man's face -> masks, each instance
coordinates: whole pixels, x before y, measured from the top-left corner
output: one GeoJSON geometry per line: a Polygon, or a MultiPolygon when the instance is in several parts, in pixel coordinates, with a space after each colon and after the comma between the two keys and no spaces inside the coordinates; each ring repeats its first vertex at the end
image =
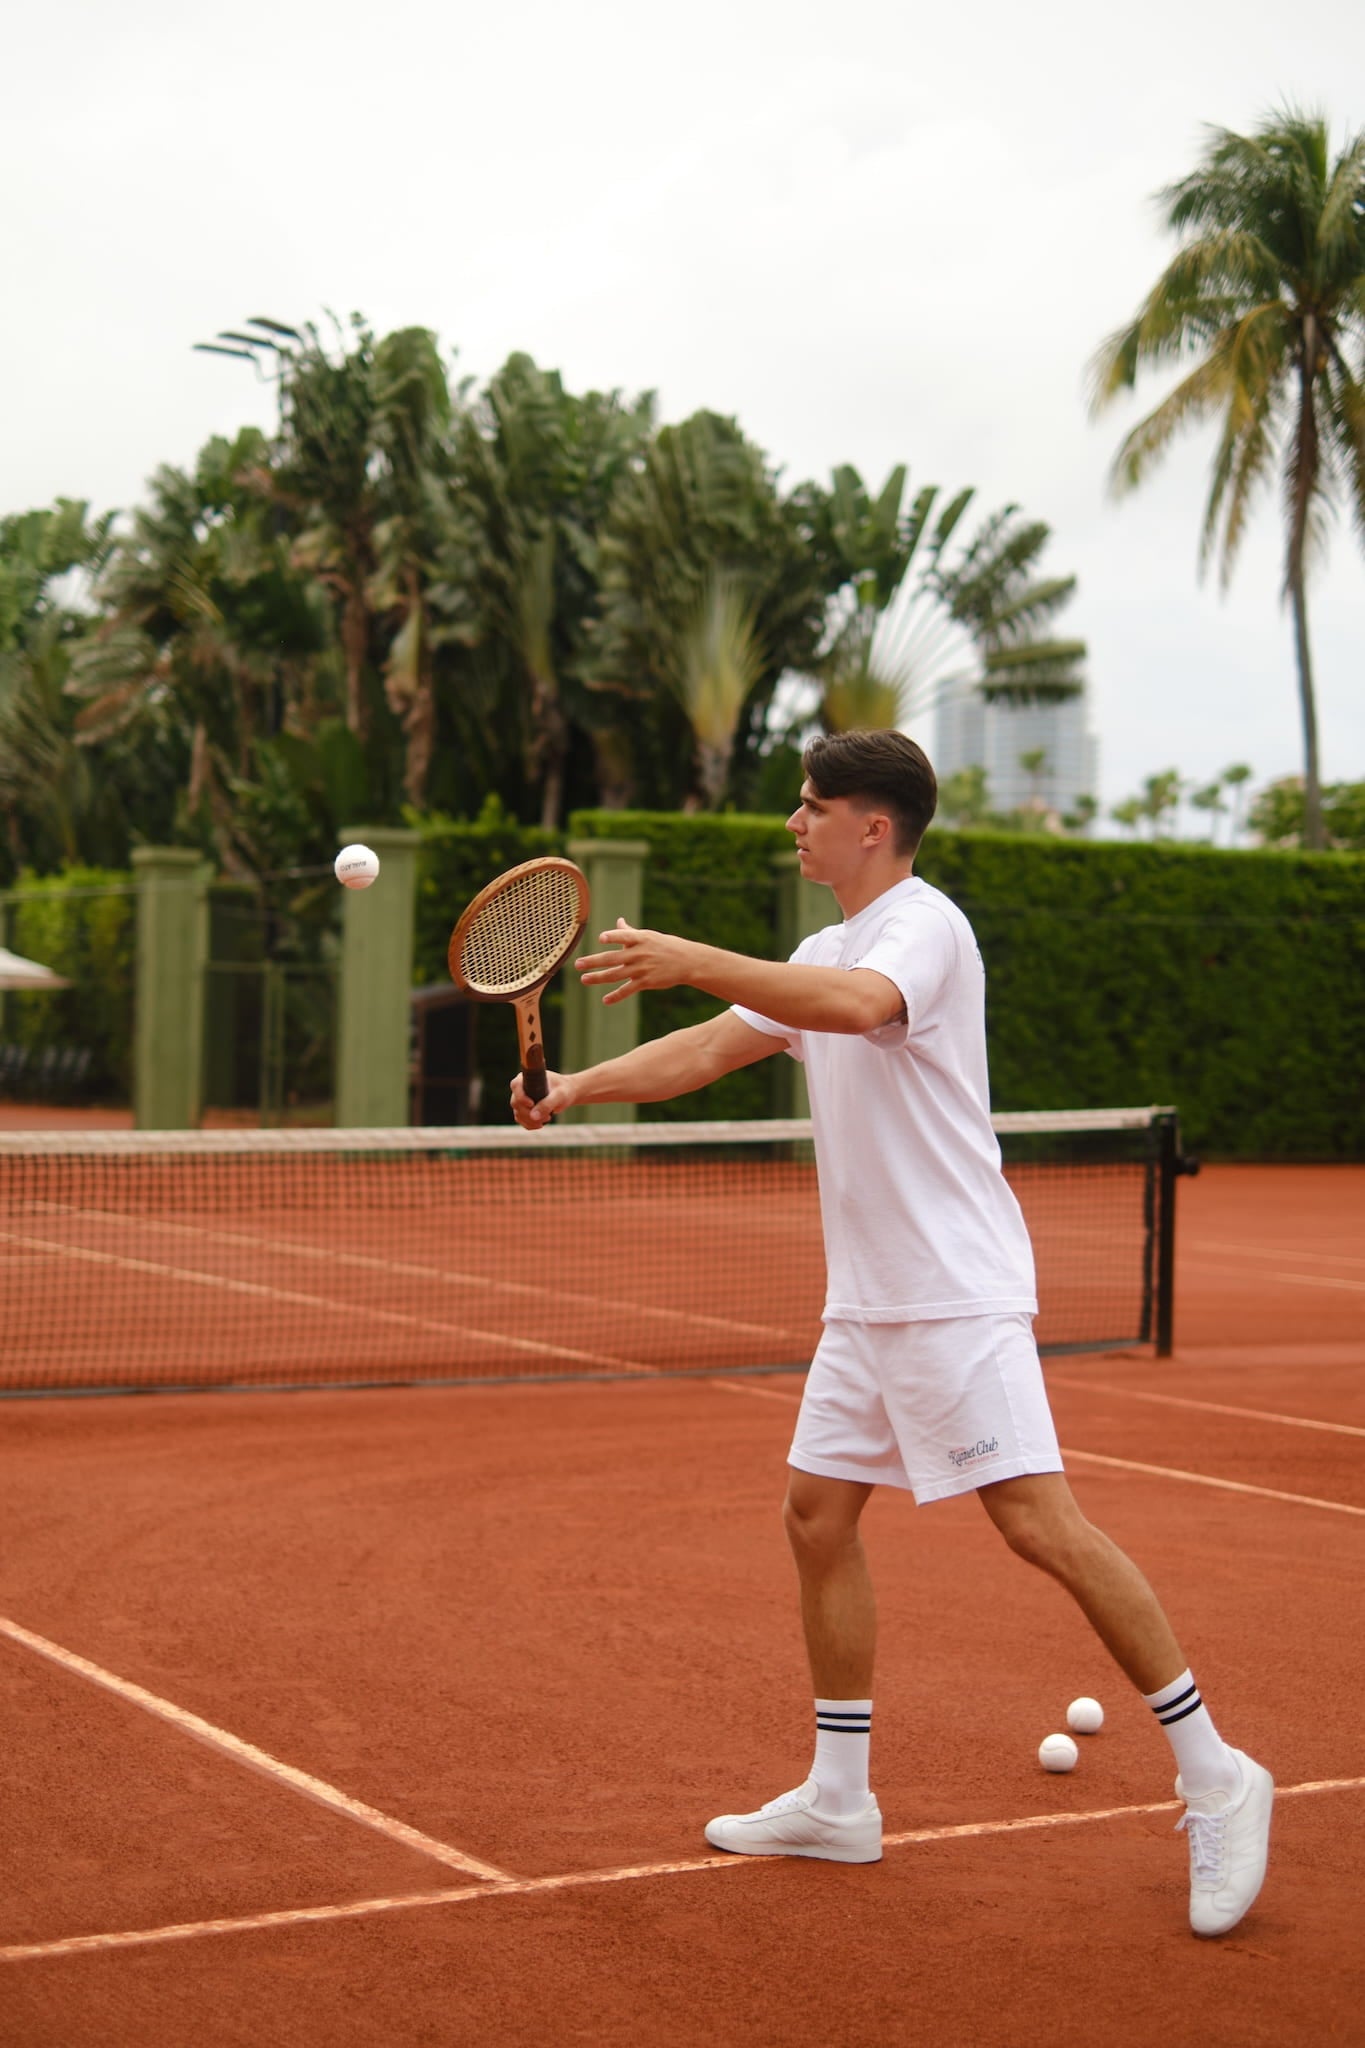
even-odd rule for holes
{"type": "Polygon", "coordinates": [[[867,854],[869,828],[878,814],[851,798],[820,796],[808,778],[802,784],[799,804],[786,822],[795,839],[803,878],[837,887],[857,875],[867,854]]]}

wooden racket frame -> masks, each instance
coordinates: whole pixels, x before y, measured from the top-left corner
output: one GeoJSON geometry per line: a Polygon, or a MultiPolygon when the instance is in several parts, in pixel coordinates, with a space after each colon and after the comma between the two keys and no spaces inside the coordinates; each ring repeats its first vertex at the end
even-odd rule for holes
{"type": "Polygon", "coordinates": [[[453,982],[477,1001],[511,1001],[516,1016],[523,1085],[531,1101],[542,1101],[549,1090],[540,1014],[540,995],[578,944],[588,921],[591,897],[586,876],[575,863],[561,856],[541,856],[513,867],[485,886],[468,904],[454,927],[448,949],[448,966],[453,982]],[[533,872],[560,871],[573,878],[578,891],[579,920],[547,971],[520,989],[496,993],[474,987],[465,979],[459,964],[465,934],[486,905],[506,891],[513,882],[533,872]]]}

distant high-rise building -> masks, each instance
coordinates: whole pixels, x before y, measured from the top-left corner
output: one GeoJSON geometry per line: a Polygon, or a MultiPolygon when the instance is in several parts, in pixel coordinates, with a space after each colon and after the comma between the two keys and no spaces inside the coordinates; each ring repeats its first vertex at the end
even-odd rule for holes
{"type": "Polygon", "coordinates": [[[978,765],[986,771],[989,808],[1000,813],[1038,803],[1060,815],[1072,811],[1079,796],[1098,798],[1098,742],[1089,725],[1089,699],[1085,693],[1055,704],[1016,705],[1003,701],[989,703],[970,685],[959,686],[937,707],[934,766],[939,779],[978,765]],[[1022,765],[1021,757],[1042,752],[1042,764],[1032,772],[1022,765]]]}

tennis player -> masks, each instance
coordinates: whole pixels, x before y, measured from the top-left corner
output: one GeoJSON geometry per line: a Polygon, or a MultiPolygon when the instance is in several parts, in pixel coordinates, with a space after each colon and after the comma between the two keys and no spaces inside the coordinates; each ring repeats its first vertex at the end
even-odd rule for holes
{"type": "Polygon", "coordinates": [[[802,942],[789,963],[761,961],[620,922],[577,967],[611,1004],[645,991],[689,984],[731,1005],[717,1016],[574,1075],[554,1075],[540,1105],[512,1081],[512,1111],[527,1130],[572,1105],[670,1099],[780,1050],[804,1062],[811,1103],[827,1262],[824,1332],[809,1372],[790,1452],[785,1522],[799,1577],[802,1618],[815,1696],[815,1756],[804,1783],[753,1811],[716,1817],[704,1832],[715,1848],[866,1863],[881,1857],[882,1819],[868,1776],[876,1621],[874,1595],[858,1523],[875,1485],[906,1488],[920,1504],[974,1491],[1010,1549],[1064,1586],[1156,1717],[1173,1749],[1190,1850],[1190,1920],[1197,1935],[1221,1935],[1241,1921],[1263,1883],[1274,1790],[1268,1771],[1221,1739],[1160,1604],[1139,1569],[1081,1513],[1064,1475],[1031,1324],[1036,1307],[1032,1251],[1022,1215],[1004,1177],[989,1114],[982,962],[966,917],[947,897],[912,873],[915,854],[936,807],[936,778],[921,748],[899,732],[873,731],[818,737],[805,751],[800,801],[789,822],[804,879],[830,887],[843,919],[802,942]]]}

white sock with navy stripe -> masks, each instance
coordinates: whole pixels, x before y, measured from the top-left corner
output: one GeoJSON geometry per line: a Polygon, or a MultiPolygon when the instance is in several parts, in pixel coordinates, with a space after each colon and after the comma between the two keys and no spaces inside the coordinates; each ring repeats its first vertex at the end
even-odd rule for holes
{"type": "Polygon", "coordinates": [[[1188,1799],[1236,1789],[1240,1779],[1236,1760],[1214,1726],[1189,1669],[1153,1695],[1143,1695],[1164,1729],[1174,1751],[1183,1794],[1188,1799]]]}
{"type": "Polygon", "coordinates": [[[871,1700],[815,1700],[817,1728],[815,1757],[810,1774],[818,1788],[817,1808],[828,1815],[842,1815],[860,1812],[870,1798],[869,1771],[871,1700]]]}

